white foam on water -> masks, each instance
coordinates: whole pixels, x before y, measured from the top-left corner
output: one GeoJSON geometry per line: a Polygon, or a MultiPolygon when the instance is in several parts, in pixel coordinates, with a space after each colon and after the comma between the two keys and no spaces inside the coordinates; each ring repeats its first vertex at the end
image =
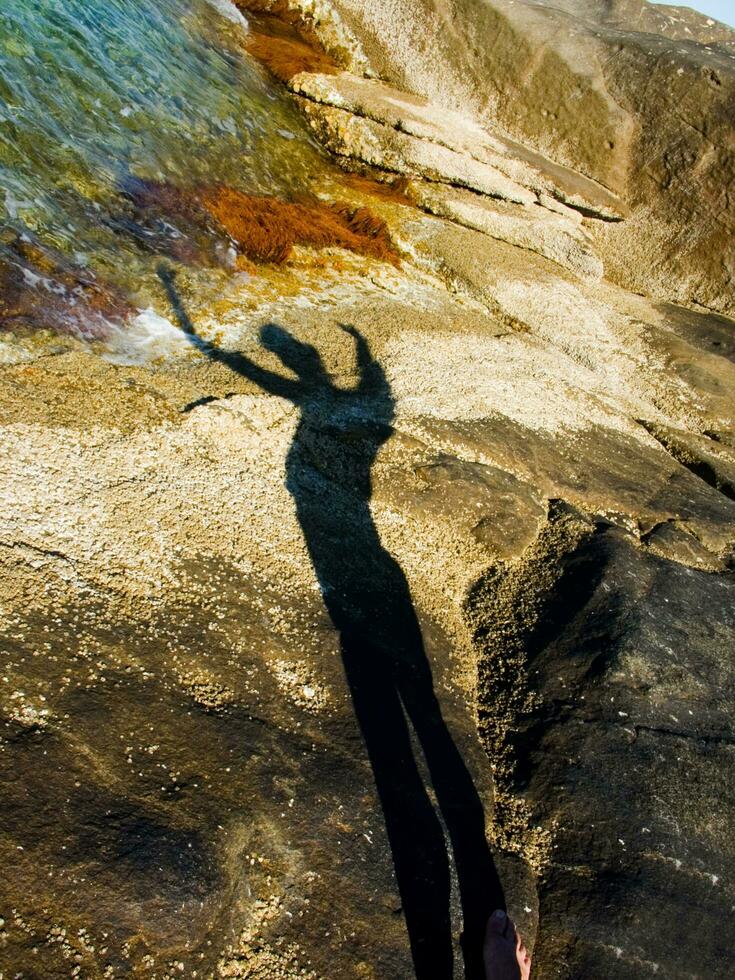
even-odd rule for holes
{"type": "Polygon", "coordinates": [[[4,366],[18,364],[25,362],[32,362],[34,359],[34,353],[25,348],[18,345],[13,338],[0,338],[0,365],[4,366]]]}
{"type": "Polygon", "coordinates": [[[31,200],[27,200],[16,197],[9,188],[4,188],[4,206],[7,214],[10,219],[17,219],[23,210],[31,208],[34,202],[31,200]]]}
{"type": "Polygon", "coordinates": [[[115,364],[126,365],[142,364],[158,358],[181,354],[192,348],[184,333],[166,318],[155,312],[152,308],[143,310],[123,327],[113,326],[107,344],[108,349],[101,355],[107,360],[115,364]]]}
{"type": "Polygon", "coordinates": [[[24,278],[24,282],[32,288],[37,288],[39,284],[47,282],[42,277],[34,273],[30,270],[24,267],[19,267],[24,278]]]}
{"type": "Polygon", "coordinates": [[[232,22],[248,28],[248,21],[239,9],[229,0],[207,0],[223,17],[232,22]]]}

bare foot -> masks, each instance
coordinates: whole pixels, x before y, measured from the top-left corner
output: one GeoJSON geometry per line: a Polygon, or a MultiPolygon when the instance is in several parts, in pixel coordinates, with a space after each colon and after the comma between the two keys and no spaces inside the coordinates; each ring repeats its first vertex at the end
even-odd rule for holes
{"type": "Polygon", "coordinates": [[[484,958],[487,980],[530,980],[531,959],[510,917],[504,911],[496,910],[488,921],[484,949],[484,958]]]}

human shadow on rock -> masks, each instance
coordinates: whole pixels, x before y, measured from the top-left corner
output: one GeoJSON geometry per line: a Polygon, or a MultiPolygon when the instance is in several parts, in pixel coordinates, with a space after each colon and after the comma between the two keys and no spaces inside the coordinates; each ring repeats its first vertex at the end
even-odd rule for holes
{"type": "Polygon", "coordinates": [[[462,943],[466,980],[483,979],[482,950],[484,927],[491,910],[504,906],[503,894],[486,839],[483,807],[469,772],[442,716],[408,584],[399,565],[382,544],[369,507],[372,489],[371,468],[378,452],[393,430],[394,401],[386,375],[357,328],[341,326],[354,340],[359,378],[353,389],[339,388],[329,376],[318,351],[271,322],[260,329],[262,347],[276,355],[294,378],[267,370],[242,353],[219,349],[198,336],[180,300],[173,271],[162,265],[158,271],[181,328],[200,352],[252,381],[268,393],[290,400],[300,411],[299,423],[286,459],[286,484],[292,496],[326,609],[339,635],[345,673],[382,808],[418,980],[449,980],[453,977],[449,856],[439,815],[432,803],[417,760],[409,723],[423,752],[438,805],[451,842],[464,920],[462,943]]]}

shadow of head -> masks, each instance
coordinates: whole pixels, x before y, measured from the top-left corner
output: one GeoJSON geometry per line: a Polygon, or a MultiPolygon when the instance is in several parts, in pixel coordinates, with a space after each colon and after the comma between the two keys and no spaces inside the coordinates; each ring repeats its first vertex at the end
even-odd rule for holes
{"type": "Polygon", "coordinates": [[[309,344],[298,340],[286,330],[277,324],[270,323],[263,326],[260,330],[260,340],[264,348],[277,355],[285,367],[297,375],[302,382],[311,386],[330,385],[330,380],[320,355],[316,348],[309,344]]]}

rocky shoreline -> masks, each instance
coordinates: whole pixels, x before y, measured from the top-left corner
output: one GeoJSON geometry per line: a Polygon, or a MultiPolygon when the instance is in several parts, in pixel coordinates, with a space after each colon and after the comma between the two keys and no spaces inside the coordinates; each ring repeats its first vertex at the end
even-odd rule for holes
{"type": "MultiPolygon", "coordinates": [[[[309,190],[324,209],[345,202],[343,240],[289,239],[274,263],[243,247],[234,269],[204,268],[163,257],[157,311],[94,343],[51,331],[2,337],[0,594],[5,627],[0,756],[6,795],[0,897],[0,971],[10,976],[394,978],[415,975],[405,922],[420,903],[395,880],[396,845],[376,794],[376,764],[337,627],[341,615],[370,651],[405,645],[406,591],[421,627],[420,700],[411,708],[412,684],[376,675],[385,720],[395,699],[411,717],[417,769],[447,842],[435,870],[427,844],[424,892],[442,902],[454,963],[441,976],[463,976],[462,929],[470,892],[441,774],[450,738],[480,804],[499,888],[534,952],[535,977],[726,976],[735,959],[727,931],[734,902],[733,678],[735,521],[735,357],[729,240],[732,216],[718,205],[733,121],[723,108],[735,82],[728,39],[685,43],[582,18],[571,0],[556,9],[495,1],[482,6],[497,41],[488,49],[466,5],[386,4],[241,3],[245,16],[278,15],[282,43],[273,98],[294,98],[318,139],[343,167],[309,190]],[[652,66],[649,92],[679,76],[679,58],[709,100],[700,106],[709,133],[663,115],[654,98],[639,115],[620,93],[637,84],[636,61],[652,66]],[[660,141],[688,153],[670,132],[679,123],[707,157],[676,169],[675,188],[638,163],[660,141]],[[576,138],[540,114],[552,76],[562,104],[577,85],[576,138]],[[502,84],[516,99],[484,101],[520,32],[518,65],[502,84]],[[564,24],[575,13],[576,37],[539,41],[538,24],[564,24]],[[416,720],[424,710],[438,712],[448,735],[425,734],[416,720]],[[318,71],[285,72],[311,58],[319,40],[318,71]],[[586,72],[591,50],[612,90],[586,72]],[[351,248],[346,233],[372,235],[370,248],[351,248]],[[628,144],[604,150],[607,129],[628,144]],[[683,209],[681,198],[712,185],[683,209]],[[697,929],[681,929],[696,908],[697,929]]],[[[220,198],[209,207],[236,247],[233,218],[220,198]]]]}

